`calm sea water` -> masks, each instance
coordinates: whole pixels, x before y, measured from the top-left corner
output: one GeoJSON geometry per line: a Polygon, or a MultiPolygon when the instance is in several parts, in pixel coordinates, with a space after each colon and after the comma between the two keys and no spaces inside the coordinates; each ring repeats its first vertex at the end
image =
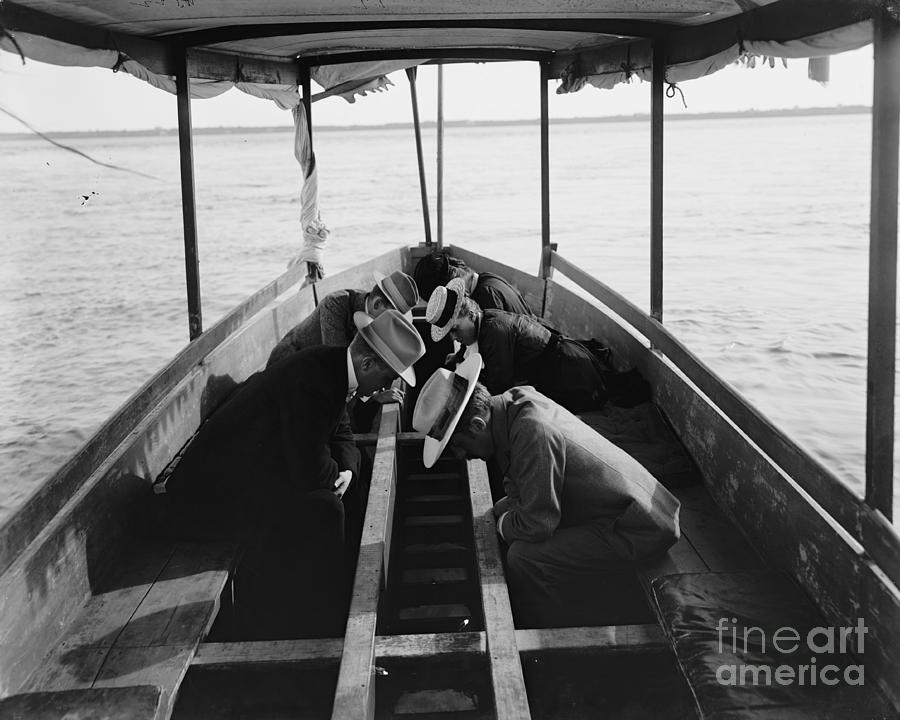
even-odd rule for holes
{"type": "MultiPolygon", "coordinates": [[[[857,492],[862,493],[864,470],[868,217],[870,118],[864,115],[793,118],[694,119],[668,123],[666,139],[665,320],[688,347],[857,492]]],[[[187,342],[177,140],[173,137],[93,138],[68,141],[97,159],[157,176],[157,181],[102,168],[36,139],[0,141],[0,522],[97,429],[104,419],[187,342]]],[[[285,132],[203,135],[194,139],[203,309],[205,327],[282,271],[298,245],[300,171],[293,158],[291,130],[285,132]]],[[[562,253],[646,309],[648,305],[649,127],[643,122],[560,125],[551,130],[552,234],[562,253]]],[[[468,247],[530,272],[537,270],[540,244],[539,143],[537,125],[446,129],[444,241],[468,247]]],[[[335,272],[393,247],[423,239],[413,135],[409,129],[325,131],[314,138],[321,176],[320,205],[334,236],[325,271],[335,272]]],[[[426,133],[426,157],[434,158],[433,133],[426,133]]]]}

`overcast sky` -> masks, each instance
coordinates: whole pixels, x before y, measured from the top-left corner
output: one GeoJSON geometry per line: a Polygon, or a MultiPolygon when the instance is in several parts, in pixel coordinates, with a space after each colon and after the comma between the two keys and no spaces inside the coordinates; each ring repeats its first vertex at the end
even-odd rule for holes
{"type": "MultiPolygon", "coordinates": [[[[30,61],[23,66],[18,56],[0,50],[0,105],[42,131],[144,129],[177,126],[175,97],[126,74],[103,69],[57,67],[30,61]]],[[[826,87],[806,79],[807,61],[788,61],[788,68],[759,66],[752,70],[734,65],[714,75],[681,84],[688,109],[683,108],[680,98],[666,101],[666,113],[674,113],[871,104],[872,82],[872,45],[831,58],[831,80],[826,87]]],[[[445,67],[445,118],[470,120],[534,118],[539,115],[537,64],[519,62],[479,65],[449,65],[445,67]]],[[[314,123],[326,125],[374,124],[410,121],[410,99],[404,72],[390,76],[396,84],[390,90],[363,98],[351,105],[341,98],[330,98],[313,105],[314,123]]],[[[637,82],[603,91],[588,87],[573,95],[550,95],[550,117],[583,117],[649,112],[649,84],[637,82]]],[[[290,114],[265,101],[232,90],[217,98],[192,102],[193,123],[197,127],[291,125],[290,114]]],[[[420,69],[418,86],[422,119],[435,119],[437,69],[431,66],[420,69]]],[[[0,113],[0,133],[21,132],[26,128],[0,113]]]]}

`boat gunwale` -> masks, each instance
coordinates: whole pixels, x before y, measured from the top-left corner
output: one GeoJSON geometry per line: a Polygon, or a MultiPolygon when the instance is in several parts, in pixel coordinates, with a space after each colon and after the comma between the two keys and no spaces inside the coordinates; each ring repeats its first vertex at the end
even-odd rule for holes
{"type": "Polygon", "coordinates": [[[795,482],[846,532],[857,541],[895,585],[900,587],[900,536],[880,511],[869,506],[863,497],[856,494],[833,473],[780,430],[736,390],[721,378],[672,334],[664,324],[654,319],[629,300],[553,251],[550,265],[607,307],[647,340],[665,357],[780,469],[795,482]]]}

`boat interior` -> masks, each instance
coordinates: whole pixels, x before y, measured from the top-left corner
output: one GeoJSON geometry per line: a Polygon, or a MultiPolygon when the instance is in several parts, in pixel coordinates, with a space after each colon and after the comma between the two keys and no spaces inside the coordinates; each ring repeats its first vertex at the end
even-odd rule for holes
{"type": "MultiPolygon", "coordinates": [[[[645,320],[637,329],[625,320],[634,307],[556,255],[554,279],[531,276],[458,247],[448,248],[473,268],[507,276],[546,320],[572,336],[602,339],[618,368],[637,368],[653,387],[653,401],[628,409],[608,405],[581,418],[641,461],[681,500],[681,538],[664,557],[650,566],[588,578],[567,589],[567,612],[550,628],[517,625],[491,511],[497,483],[484,461],[444,458],[427,471],[420,460],[423,436],[409,428],[413,400],[383,407],[370,432],[356,435],[370,473],[370,490],[351,603],[343,635],[329,637],[299,620],[280,637],[255,638],[253,629],[236,623],[241,584],[234,581],[238,552],[232,544],[165,541],[155,532],[149,490],[203,421],[238,383],[263,366],[271,348],[315,303],[311,286],[298,289],[303,273],[295,267],[209,330],[136,394],[120,413],[132,418],[131,431],[121,436],[122,418],[113,418],[73,464],[88,464],[106,454],[87,482],[66,499],[65,473],[7,526],[4,549],[26,545],[2,576],[6,698],[0,705],[9,717],[58,717],[76,707],[131,717],[205,718],[432,717],[488,718],[895,717],[889,694],[897,644],[878,644],[897,629],[897,597],[873,592],[879,579],[846,532],[714,404],[731,392],[707,370],[690,379],[659,349],[667,340],[645,320]],[[723,685],[716,680],[718,618],[732,618],[739,629],[828,626],[861,591],[868,593],[866,673],[886,680],[882,687],[765,688],[723,685]]],[[[410,270],[428,246],[400,248],[317,283],[317,292],[371,285],[373,271],[410,270]]],[[[421,378],[442,363],[447,349],[432,341],[415,369],[421,378]]],[[[805,662],[756,645],[749,649],[754,662],[805,662]]],[[[850,654],[834,653],[826,658],[842,669],[856,662],[850,654]]]]}
{"type": "MultiPolygon", "coordinates": [[[[131,397],[67,463],[43,483],[0,528],[0,718],[536,718],[706,718],[719,720],[880,719],[900,717],[900,540],[891,522],[893,475],[900,13],[888,0],[732,0],[463,2],[451,12],[443,2],[338,4],[309,0],[203,3],[199,0],[111,3],[106,0],[8,0],[0,3],[0,48],[37,61],[121,70],[177,95],[190,343],[131,397]],[[415,389],[403,405],[384,405],[369,431],[355,436],[367,464],[369,492],[346,623],[338,633],[315,626],[298,606],[289,628],[264,636],[241,622],[240,548],[230,543],[186,541],[160,536],[152,489],[200,427],[238,384],[263,367],[274,345],[330,291],[372,286],[374,272],[411,271],[419,259],[444,248],[478,272],[493,271],[515,285],[542,320],[573,338],[594,338],[608,348],[617,370],[637,370],[652,389],[652,401],[628,408],[609,405],[581,419],[643,463],[681,502],[681,539],[655,563],[586,578],[568,587],[566,612],[545,628],[518,621],[492,511],[500,478],[481,460],[444,459],[426,471],[421,461],[423,436],[410,428],[415,389]],[[662,322],[663,91],[746,58],[818,57],[874,43],[873,146],[866,497],[858,495],[772,424],[678,340],[662,322]],[[234,87],[295,109],[295,127],[312,126],[311,102],[333,94],[350,97],[387,86],[386,73],[407,70],[417,133],[425,238],[306,285],[312,263],[298,262],[210,328],[201,327],[190,102],[234,87]],[[533,276],[441,239],[431,239],[415,91],[415,67],[421,63],[531,60],[539,66],[541,94],[541,268],[533,276]],[[551,243],[547,85],[559,79],[559,92],[612,87],[636,76],[650,83],[650,314],[583,270],[551,243]],[[773,640],[784,628],[807,640],[818,631],[840,631],[841,643],[794,652],[773,640]],[[313,97],[311,78],[328,89],[313,97]]],[[[429,342],[416,374],[424,378],[443,362],[446,347],[429,342]]]]}

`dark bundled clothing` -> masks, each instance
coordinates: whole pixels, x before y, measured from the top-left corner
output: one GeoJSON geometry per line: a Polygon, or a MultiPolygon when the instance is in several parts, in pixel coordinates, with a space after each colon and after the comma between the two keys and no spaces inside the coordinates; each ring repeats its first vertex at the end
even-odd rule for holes
{"type": "Polygon", "coordinates": [[[519,291],[503,278],[491,273],[478,273],[478,280],[470,296],[483,310],[490,309],[496,309],[534,317],[534,314],[519,291]]]}
{"type": "Polygon", "coordinates": [[[348,388],[346,348],[320,346],[301,351],[266,370],[255,374],[242,383],[201,428],[167,482],[166,491],[172,505],[179,510],[196,512],[200,523],[222,526],[224,530],[233,530],[255,523],[260,512],[303,501],[304,493],[319,489],[330,489],[341,470],[359,471],[359,453],[353,440],[345,405],[348,388]]]}
{"type": "Polygon", "coordinates": [[[608,399],[603,377],[604,369],[598,359],[582,344],[544,326],[536,318],[497,310],[484,310],[478,329],[477,342],[485,366],[480,379],[492,395],[500,394],[517,384],[529,384],[573,413],[599,407],[608,399]]]}
{"type": "Polygon", "coordinates": [[[273,349],[267,363],[268,368],[280,360],[302,349],[322,345],[349,346],[357,331],[353,318],[355,311],[365,311],[367,291],[348,289],[333,292],[323,297],[314,310],[284,336],[273,349]]]}
{"type": "Polygon", "coordinates": [[[360,455],[352,436],[345,404],[348,389],[347,348],[320,346],[303,350],[248,378],[203,425],[167,481],[164,498],[174,523],[173,534],[188,538],[226,537],[240,540],[245,558],[237,572],[239,614],[268,620],[268,626],[254,622],[249,636],[260,638],[276,632],[300,635],[341,629],[349,596],[348,578],[353,566],[350,550],[359,543],[367,493],[359,476],[360,455]],[[339,499],[331,491],[340,471],[351,470],[354,474],[347,492],[339,499]]]}

